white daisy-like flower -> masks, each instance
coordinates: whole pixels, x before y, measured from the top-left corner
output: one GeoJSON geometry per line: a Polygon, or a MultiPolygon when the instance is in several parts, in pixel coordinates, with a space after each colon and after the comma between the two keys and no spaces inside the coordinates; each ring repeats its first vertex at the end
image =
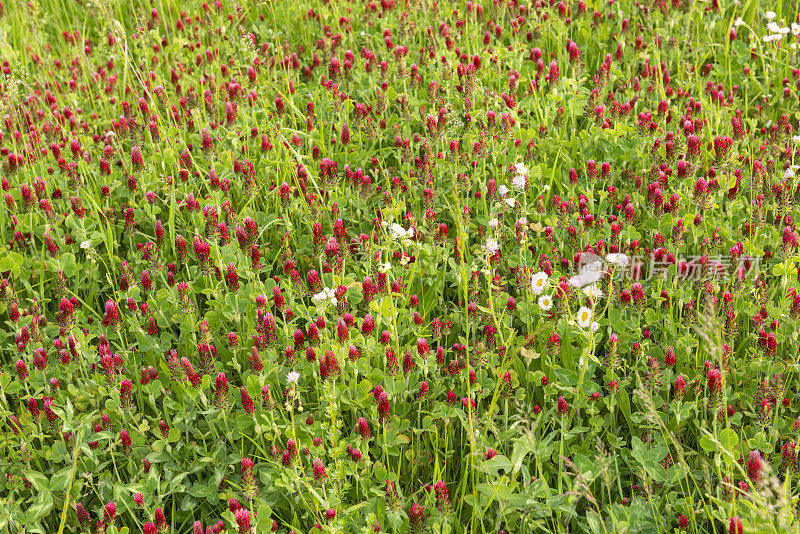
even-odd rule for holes
{"type": "Polygon", "coordinates": [[[529,172],[528,168],[526,167],[524,163],[519,162],[515,164],[515,169],[518,174],[528,176],[529,172]]]}
{"type": "Polygon", "coordinates": [[[526,217],[520,217],[517,222],[521,225],[523,225],[523,226],[528,224],[528,221],[526,217]]]}
{"type": "Polygon", "coordinates": [[[500,246],[497,240],[490,238],[486,241],[485,248],[491,255],[496,254],[499,250],[500,246]]]}
{"type": "Polygon", "coordinates": [[[512,183],[513,186],[517,191],[521,191],[525,189],[526,183],[526,177],[522,175],[518,175],[513,178],[512,183]]]}
{"type": "Polygon", "coordinates": [[[592,321],[593,313],[591,309],[587,307],[581,307],[578,311],[577,317],[579,326],[582,328],[586,328],[589,327],[592,321]]]}
{"type": "Polygon", "coordinates": [[[790,28],[788,27],[783,27],[779,28],[777,33],[784,35],[788,34],[790,32],[790,28]]]}
{"type": "Polygon", "coordinates": [[[532,274],[531,283],[532,290],[536,295],[540,295],[543,291],[547,284],[548,276],[545,272],[539,272],[533,275],[532,274]]]}
{"type": "Polygon", "coordinates": [[[604,294],[602,290],[593,284],[583,288],[582,291],[585,295],[594,300],[600,299],[604,297],[604,294]]]}
{"type": "Polygon", "coordinates": [[[777,14],[775,12],[771,11],[767,11],[765,15],[765,18],[770,21],[776,18],[777,16],[777,14]]]}
{"type": "Polygon", "coordinates": [[[91,246],[91,245],[90,241],[86,240],[80,243],[80,248],[84,250],[88,250],[91,246]]]}
{"type": "Polygon", "coordinates": [[[493,218],[488,221],[488,226],[492,228],[496,228],[499,226],[499,222],[497,218],[493,218]]]}
{"type": "Polygon", "coordinates": [[[378,270],[382,273],[386,273],[390,271],[391,269],[391,265],[390,261],[385,263],[381,264],[378,265],[378,270]]]}
{"type": "Polygon", "coordinates": [[[610,263],[622,266],[628,265],[629,259],[627,255],[620,253],[612,253],[607,255],[606,255],[605,259],[610,263]]]}
{"type": "Polygon", "coordinates": [[[590,326],[591,330],[593,331],[597,331],[599,328],[599,323],[597,322],[592,322],[590,326]]]}
{"type": "Polygon", "coordinates": [[[795,36],[800,36],[800,24],[796,23],[792,23],[791,26],[791,33],[795,36]]]}
{"type": "Polygon", "coordinates": [[[290,383],[297,384],[298,381],[301,374],[295,371],[292,371],[287,374],[286,380],[287,378],[287,383],[290,383]]]}
{"type": "Polygon", "coordinates": [[[794,175],[794,171],[790,168],[788,168],[784,173],[783,177],[787,179],[790,178],[794,175]]]}
{"type": "Polygon", "coordinates": [[[402,226],[397,223],[393,223],[390,228],[391,234],[394,239],[398,239],[406,236],[406,231],[402,226]]]}
{"type": "Polygon", "coordinates": [[[509,207],[514,208],[516,205],[516,200],[512,198],[509,198],[505,200],[505,202],[509,207]]]}
{"type": "Polygon", "coordinates": [[[553,304],[552,299],[550,295],[542,295],[538,300],[538,305],[542,311],[548,311],[552,308],[553,304]]]}
{"type": "Polygon", "coordinates": [[[507,186],[503,185],[502,185],[498,187],[498,194],[502,196],[506,195],[507,194],[509,190],[507,186]]]}
{"type": "Polygon", "coordinates": [[[772,40],[774,41],[778,41],[782,39],[784,34],[778,33],[772,35],[772,40]]]}
{"type": "Polygon", "coordinates": [[[738,17],[734,23],[734,26],[737,27],[741,26],[741,25],[745,24],[744,20],[740,17],[738,17]]]}
{"type": "Polygon", "coordinates": [[[771,32],[774,33],[778,33],[780,29],[780,27],[777,23],[773,22],[769,22],[767,25],[767,29],[771,32]]]}

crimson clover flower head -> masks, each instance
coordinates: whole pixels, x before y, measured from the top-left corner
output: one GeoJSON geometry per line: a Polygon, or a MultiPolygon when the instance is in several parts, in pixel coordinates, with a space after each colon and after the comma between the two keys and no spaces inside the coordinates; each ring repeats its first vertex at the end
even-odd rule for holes
{"type": "Polygon", "coordinates": [[[562,395],[558,399],[557,406],[557,410],[560,415],[564,415],[567,413],[568,409],[568,405],[566,401],[562,395]]]}

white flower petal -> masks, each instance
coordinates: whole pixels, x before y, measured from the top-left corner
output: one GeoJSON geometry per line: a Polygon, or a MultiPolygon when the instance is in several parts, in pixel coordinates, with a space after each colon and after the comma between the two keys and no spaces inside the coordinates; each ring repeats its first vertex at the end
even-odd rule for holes
{"type": "Polygon", "coordinates": [[[548,276],[545,272],[540,272],[533,275],[531,279],[531,287],[534,294],[539,295],[542,293],[547,284],[548,276]]]}
{"type": "Polygon", "coordinates": [[[583,328],[587,328],[591,324],[593,315],[592,310],[586,307],[581,307],[578,311],[577,317],[579,326],[583,328]]]}
{"type": "Polygon", "coordinates": [[[604,294],[602,290],[593,284],[582,288],[582,292],[589,297],[596,300],[603,298],[604,294]]]}

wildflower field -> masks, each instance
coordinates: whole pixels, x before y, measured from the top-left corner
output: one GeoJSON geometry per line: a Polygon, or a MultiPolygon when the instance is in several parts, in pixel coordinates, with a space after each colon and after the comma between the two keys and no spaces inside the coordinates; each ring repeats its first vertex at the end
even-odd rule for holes
{"type": "Polygon", "coordinates": [[[800,333],[800,255],[796,218],[800,216],[800,6],[790,0],[207,0],[0,0],[0,473],[0,533],[450,533],[617,532],[779,533],[800,531],[800,333]]]}

